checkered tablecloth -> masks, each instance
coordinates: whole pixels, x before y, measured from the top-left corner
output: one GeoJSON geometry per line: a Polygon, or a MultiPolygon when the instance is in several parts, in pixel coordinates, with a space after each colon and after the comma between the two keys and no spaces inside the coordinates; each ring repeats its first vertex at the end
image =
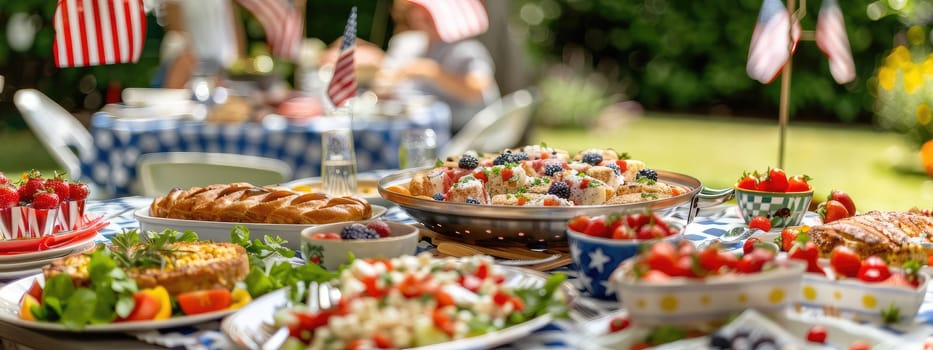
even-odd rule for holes
{"type": "MultiPolygon", "coordinates": [[[[321,132],[347,123],[334,117],[322,117],[300,124],[289,123],[282,118],[268,118],[262,123],[217,124],[166,118],[159,119],[119,118],[99,111],[92,118],[93,152],[81,155],[81,167],[84,180],[96,184],[112,197],[131,195],[136,176],[136,160],[140,154],[159,152],[219,152],[261,156],[279,159],[291,165],[295,179],[320,175],[321,157],[321,132]]],[[[406,117],[358,116],[353,119],[354,140],[358,171],[399,168],[398,149],[403,129],[427,128],[435,130],[439,147],[450,139],[450,111],[447,105],[437,102],[419,114],[406,117]]]]}
{"type": "MultiPolygon", "coordinates": [[[[618,302],[593,299],[588,297],[585,292],[581,292],[584,303],[600,314],[590,321],[580,322],[563,320],[552,323],[515,343],[505,345],[499,349],[604,349],[594,344],[593,340],[579,335],[600,333],[586,328],[605,327],[605,319],[618,313],[618,302]]],[[[227,337],[219,331],[219,322],[211,322],[193,326],[136,333],[132,334],[142,341],[176,349],[231,349],[235,348],[227,337]]],[[[694,222],[685,227],[684,237],[698,244],[719,237],[730,229],[736,227],[746,227],[739,215],[738,208],[733,205],[723,205],[701,211],[694,222]]],[[[151,198],[141,197],[125,197],[115,199],[89,202],[87,211],[104,214],[112,224],[100,232],[98,240],[106,241],[114,234],[124,229],[138,228],[138,224],[133,216],[133,211],[139,208],[147,207],[151,202],[151,198]]],[[[904,336],[922,339],[931,334],[929,323],[933,323],[933,290],[930,290],[913,326],[910,330],[891,330],[904,336]]],[[[392,207],[383,218],[392,221],[414,223],[414,220],[398,207],[392,207]]],[[[555,271],[566,273],[572,283],[577,283],[575,268],[566,267],[555,271]]],[[[818,218],[815,213],[807,213],[803,223],[812,224],[817,223],[818,218]]],[[[684,220],[685,215],[675,214],[673,220],[684,220]]],[[[741,243],[736,243],[731,249],[741,249],[741,243]]],[[[422,242],[420,249],[431,249],[422,242]]],[[[578,290],[583,291],[583,287],[577,284],[578,290]]]]}

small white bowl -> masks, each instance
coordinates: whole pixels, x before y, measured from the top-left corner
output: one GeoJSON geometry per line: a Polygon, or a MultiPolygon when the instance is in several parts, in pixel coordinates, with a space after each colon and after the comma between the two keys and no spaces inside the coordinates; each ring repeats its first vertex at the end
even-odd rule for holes
{"type": "Polygon", "coordinates": [[[898,309],[898,318],[895,322],[912,322],[917,314],[927,293],[927,283],[929,276],[921,271],[920,276],[922,283],[918,288],[910,288],[879,283],[867,283],[854,278],[848,278],[840,280],[831,279],[824,275],[809,273],[805,273],[802,280],[798,305],[807,308],[822,309],[824,312],[858,321],[883,322],[882,311],[891,308],[898,309]]]}
{"type": "Polygon", "coordinates": [[[312,239],[311,236],[316,233],[334,233],[339,235],[343,228],[355,223],[365,224],[369,221],[357,221],[314,226],[301,230],[301,251],[305,260],[312,263],[317,263],[329,270],[335,270],[342,264],[347,262],[348,253],[352,252],[355,258],[392,258],[404,255],[412,255],[416,253],[419,235],[419,229],[411,225],[386,221],[391,231],[391,236],[377,239],[343,240],[312,239]]]}

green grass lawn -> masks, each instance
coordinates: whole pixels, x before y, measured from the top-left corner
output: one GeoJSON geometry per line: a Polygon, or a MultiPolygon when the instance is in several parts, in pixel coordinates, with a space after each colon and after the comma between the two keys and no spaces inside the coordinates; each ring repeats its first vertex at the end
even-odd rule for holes
{"type": "MultiPolygon", "coordinates": [[[[777,122],[711,118],[706,116],[673,116],[653,114],[619,123],[619,128],[602,127],[597,130],[568,130],[536,129],[532,137],[533,143],[544,142],[551,146],[577,151],[592,147],[612,147],[644,161],[651,167],[689,174],[701,180],[707,187],[731,187],[744,171],[758,170],[762,171],[777,164],[778,136],[777,122]]],[[[811,176],[817,198],[824,198],[833,189],[842,189],[851,194],[861,212],[869,210],[904,210],[914,207],[933,207],[933,179],[921,174],[900,172],[893,169],[889,161],[894,150],[903,146],[901,135],[864,128],[833,125],[800,124],[792,122],[788,130],[785,169],[789,175],[804,174],[811,176]]]]}
{"type": "MultiPolygon", "coordinates": [[[[545,142],[552,146],[574,151],[595,147],[613,147],[647,163],[650,167],[680,172],[694,176],[710,187],[730,187],[744,170],[763,170],[777,163],[778,128],[775,122],[712,118],[705,116],[693,117],[651,114],[644,117],[619,122],[616,127],[602,127],[597,130],[572,130],[538,129],[533,133],[532,143],[545,142]]],[[[890,160],[893,149],[903,145],[901,135],[860,127],[791,123],[787,139],[788,143],[785,167],[788,174],[806,174],[814,178],[812,183],[820,199],[835,187],[850,193],[862,211],[873,209],[884,210],[905,210],[915,206],[933,208],[933,179],[921,174],[898,172],[891,167],[890,160]]],[[[34,167],[49,175],[58,166],[30,132],[26,131],[0,133],[4,150],[0,155],[0,170],[7,174],[19,174],[34,167]]]]}

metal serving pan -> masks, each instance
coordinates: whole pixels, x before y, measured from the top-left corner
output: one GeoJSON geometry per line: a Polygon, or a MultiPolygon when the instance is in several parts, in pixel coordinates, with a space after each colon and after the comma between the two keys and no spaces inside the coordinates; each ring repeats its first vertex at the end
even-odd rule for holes
{"type": "Polygon", "coordinates": [[[698,179],[684,174],[661,170],[657,171],[659,181],[682,186],[689,190],[685,193],[674,197],[635,203],[612,205],[597,205],[566,207],[536,207],[468,204],[437,201],[427,198],[408,195],[388,190],[392,185],[406,187],[414,175],[430,168],[407,169],[388,175],[378,181],[378,191],[383,198],[400,206],[411,216],[433,231],[468,241],[509,241],[527,243],[531,248],[546,246],[548,242],[564,241],[567,222],[578,214],[591,216],[650,209],[667,214],[678,208],[688,207],[687,223],[691,223],[700,207],[700,202],[716,204],[729,200],[733,197],[732,189],[712,190],[705,188],[698,179]]]}

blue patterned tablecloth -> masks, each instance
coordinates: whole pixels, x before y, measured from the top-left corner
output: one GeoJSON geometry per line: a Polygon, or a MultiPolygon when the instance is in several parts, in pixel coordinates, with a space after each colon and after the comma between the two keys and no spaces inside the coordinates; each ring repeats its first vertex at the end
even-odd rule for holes
{"type": "MultiPolygon", "coordinates": [[[[94,140],[94,150],[89,154],[81,154],[81,167],[84,180],[96,184],[112,197],[131,195],[136,177],[136,160],[140,154],[159,152],[219,152],[261,156],[279,159],[291,165],[295,179],[320,175],[321,157],[321,132],[347,124],[336,117],[320,117],[301,124],[294,124],[280,117],[266,118],[263,123],[218,124],[166,118],[117,118],[107,113],[99,112],[92,117],[92,133],[94,140]]],[[[399,168],[398,149],[402,131],[414,128],[427,128],[435,130],[439,147],[450,139],[450,110],[447,105],[437,102],[417,115],[404,117],[358,116],[353,120],[354,140],[358,171],[399,168]]]]}
{"type": "MultiPolygon", "coordinates": [[[[606,319],[620,312],[617,302],[593,299],[582,292],[582,302],[599,314],[586,320],[576,319],[556,321],[520,340],[499,349],[605,349],[584,334],[602,334],[589,328],[596,327],[605,327],[606,319]]],[[[231,349],[235,348],[228,338],[219,331],[219,322],[211,322],[195,326],[136,333],[132,335],[145,342],[178,349],[231,349]]],[[[125,197],[115,199],[89,202],[87,210],[105,215],[111,224],[99,232],[98,240],[104,242],[121,230],[139,228],[132,211],[149,205],[152,199],[144,197],[125,197]]],[[[725,205],[701,211],[696,220],[685,228],[684,237],[698,244],[719,237],[730,229],[736,227],[745,227],[744,221],[739,217],[738,208],[733,205],[725,205]]],[[[908,329],[892,330],[913,340],[927,338],[933,331],[929,324],[933,322],[933,290],[929,290],[914,325],[908,325],[908,329]]],[[[392,221],[411,223],[415,221],[397,206],[389,209],[384,219],[392,221]]],[[[555,271],[566,273],[579,290],[583,290],[572,267],[566,267],[555,271]]],[[[814,213],[808,213],[804,223],[813,223],[818,219],[814,213]]],[[[429,249],[433,247],[423,241],[420,249],[429,249]]],[[[740,249],[742,244],[738,243],[728,248],[740,249]]],[[[674,214],[674,220],[683,220],[683,216],[674,214]]]]}

